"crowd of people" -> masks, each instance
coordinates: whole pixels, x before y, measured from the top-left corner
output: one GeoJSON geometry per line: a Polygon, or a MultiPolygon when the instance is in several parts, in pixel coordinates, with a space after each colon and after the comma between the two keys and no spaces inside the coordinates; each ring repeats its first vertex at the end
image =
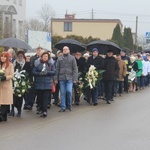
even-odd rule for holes
{"type": "Polygon", "coordinates": [[[15,54],[15,50],[10,49],[6,52],[2,52],[0,56],[0,122],[7,121],[7,116],[13,116],[21,117],[22,110],[32,110],[36,104],[37,113],[42,117],[47,117],[48,111],[52,104],[51,98],[54,98],[53,104],[60,107],[59,112],[72,111],[72,104],[78,105],[80,104],[81,96],[82,95],[83,99],[87,101],[87,103],[93,106],[98,106],[98,100],[101,99],[105,100],[107,104],[111,104],[112,101],[114,101],[114,97],[119,96],[121,97],[123,93],[135,92],[141,90],[150,85],[150,55],[145,53],[140,53],[134,52],[129,55],[127,55],[125,50],[121,50],[120,54],[114,55],[112,50],[108,50],[105,55],[99,54],[99,50],[97,48],[93,48],[91,52],[87,52],[83,54],[80,52],[70,53],[70,50],[68,46],[64,46],[62,51],[58,49],[55,59],[51,57],[51,51],[46,51],[39,47],[36,49],[36,53],[33,57],[25,56],[24,51],[19,51],[15,54]],[[85,78],[85,76],[89,70],[89,69],[92,64],[97,71],[104,70],[102,74],[102,79],[91,89],[89,85],[79,90],[78,83],[80,82],[79,77],[85,78]],[[21,77],[30,83],[29,87],[26,86],[26,82],[21,81],[21,77]],[[55,86],[55,92],[52,94],[53,88],[53,83],[55,86]],[[26,89],[21,89],[20,83],[26,89]],[[26,75],[20,74],[25,71],[26,75]],[[17,84],[16,80],[20,80],[17,84]]]}

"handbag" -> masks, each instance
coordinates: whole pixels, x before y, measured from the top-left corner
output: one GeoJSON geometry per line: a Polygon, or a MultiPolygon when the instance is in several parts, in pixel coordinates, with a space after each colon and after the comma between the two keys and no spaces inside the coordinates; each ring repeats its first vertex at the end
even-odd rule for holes
{"type": "MultiPolygon", "coordinates": [[[[53,93],[55,93],[56,89],[56,87],[54,81],[52,79],[52,88],[50,92],[53,93]]],[[[52,66],[50,64],[50,72],[52,70],[52,66]]]]}
{"type": "Polygon", "coordinates": [[[136,72],[132,69],[130,73],[129,71],[129,76],[128,77],[129,81],[133,81],[136,77],[136,72]]]}
{"type": "Polygon", "coordinates": [[[52,82],[52,86],[51,93],[55,93],[56,89],[55,84],[56,83],[52,82]]]}

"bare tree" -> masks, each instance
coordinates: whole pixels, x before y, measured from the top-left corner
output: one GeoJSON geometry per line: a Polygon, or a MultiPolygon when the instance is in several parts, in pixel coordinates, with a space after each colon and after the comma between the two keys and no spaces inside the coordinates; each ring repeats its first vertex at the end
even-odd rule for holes
{"type": "Polygon", "coordinates": [[[143,49],[149,46],[150,45],[146,43],[146,40],[144,35],[140,35],[138,38],[138,46],[142,47],[143,49]]]}
{"type": "Polygon", "coordinates": [[[24,23],[25,29],[28,30],[42,31],[43,31],[44,23],[39,21],[40,20],[34,19],[30,19],[32,20],[26,21],[24,23]]]}
{"type": "Polygon", "coordinates": [[[42,9],[37,12],[39,16],[39,18],[43,21],[44,25],[43,31],[50,31],[51,19],[51,18],[55,16],[55,13],[52,7],[50,7],[52,6],[46,3],[40,8],[42,9]]]}

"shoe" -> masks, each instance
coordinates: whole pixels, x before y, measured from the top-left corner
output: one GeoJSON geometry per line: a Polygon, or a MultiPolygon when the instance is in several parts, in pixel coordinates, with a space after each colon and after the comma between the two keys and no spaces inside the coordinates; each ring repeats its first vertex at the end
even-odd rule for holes
{"type": "Polygon", "coordinates": [[[30,105],[26,105],[22,108],[25,110],[32,110],[32,107],[30,105]]]}
{"type": "Polygon", "coordinates": [[[120,98],[122,95],[123,94],[119,94],[120,98]]]}
{"type": "Polygon", "coordinates": [[[101,96],[100,95],[100,99],[103,99],[105,97],[101,96]]]}
{"type": "Polygon", "coordinates": [[[17,113],[16,117],[21,117],[21,113],[17,113]]]}
{"type": "Polygon", "coordinates": [[[42,114],[42,112],[40,108],[38,106],[36,114],[42,114]]]}
{"type": "Polygon", "coordinates": [[[93,106],[97,106],[98,104],[99,103],[94,103],[93,106]]]}
{"type": "Polygon", "coordinates": [[[68,108],[69,111],[72,111],[72,108],[68,108]]]}
{"type": "Polygon", "coordinates": [[[9,116],[13,116],[14,118],[15,112],[11,110],[11,113],[10,111],[9,116]]]}
{"type": "Polygon", "coordinates": [[[57,106],[60,107],[61,107],[61,103],[58,103],[57,106]]]}
{"type": "Polygon", "coordinates": [[[107,103],[107,104],[111,104],[108,100],[107,103]]]}
{"type": "Polygon", "coordinates": [[[91,102],[90,105],[97,106],[99,104],[97,103],[91,102]]]}
{"type": "Polygon", "coordinates": [[[112,101],[114,101],[114,99],[109,100],[112,101]]]}
{"type": "Polygon", "coordinates": [[[40,107],[37,107],[37,111],[36,114],[42,114],[42,112],[40,107]]]}
{"type": "Polygon", "coordinates": [[[75,105],[79,106],[79,102],[76,102],[75,105]]]}
{"type": "Polygon", "coordinates": [[[83,99],[87,101],[88,100],[87,97],[83,97],[85,98],[83,99]]]}
{"type": "Polygon", "coordinates": [[[87,100],[87,103],[91,104],[91,101],[89,100],[87,100]]]}
{"type": "Polygon", "coordinates": [[[65,112],[65,109],[62,108],[58,111],[61,112],[65,112]]]}
{"type": "Polygon", "coordinates": [[[45,112],[44,111],[41,115],[41,117],[45,117],[43,118],[47,117],[47,113],[45,112]]]}
{"type": "Polygon", "coordinates": [[[58,103],[57,102],[53,102],[53,105],[58,105],[58,103]]]}

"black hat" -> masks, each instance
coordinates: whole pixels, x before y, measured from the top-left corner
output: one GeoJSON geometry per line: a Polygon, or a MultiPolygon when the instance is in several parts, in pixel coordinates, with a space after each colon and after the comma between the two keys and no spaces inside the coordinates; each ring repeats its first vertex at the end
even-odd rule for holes
{"type": "Polygon", "coordinates": [[[114,52],[110,49],[106,51],[108,52],[106,53],[112,53],[114,52]]]}
{"type": "Polygon", "coordinates": [[[126,53],[126,50],[121,50],[121,52],[126,53]]]}

